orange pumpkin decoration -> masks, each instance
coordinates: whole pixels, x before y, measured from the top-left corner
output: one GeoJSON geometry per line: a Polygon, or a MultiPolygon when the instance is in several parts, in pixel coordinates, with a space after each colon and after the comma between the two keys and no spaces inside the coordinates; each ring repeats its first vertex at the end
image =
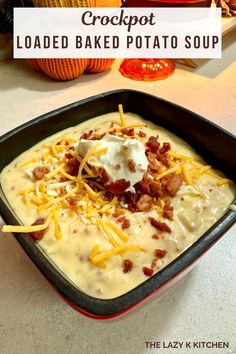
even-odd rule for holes
{"type": "MultiPolygon", "coordinates": [[[[37,71],[41,72],[45,74],[54,79],[63,81],[70,80],[74,79],[83,74],[85,71],[89,73],[98,73],[106,70],[111,67],[111,66],[115,59],[85,59],[81,58],[75,59],[46,59],[29,59],[27,60],[31,67],[37,71]]],[[[33,0],[34,5],[37,7],[116,7],[120,6],[120,0],[115,0],[111,1],[107,0],[33,0]]]]}

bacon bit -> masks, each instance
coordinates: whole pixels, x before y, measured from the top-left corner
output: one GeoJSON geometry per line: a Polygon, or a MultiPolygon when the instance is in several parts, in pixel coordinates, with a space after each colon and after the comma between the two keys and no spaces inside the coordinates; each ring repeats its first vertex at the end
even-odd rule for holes
{"type": "Polygon", "coordinates": [[[145,173],[142,180],[136,185],[137,190],[139,190],[143,193],[150,195],[150,190],[149,186],[151,181],[151,179],[149,179],[146,173],[145,173]]]}
{"type": "Polygon", "coordinates": [[[137,204],[138,194],[136,193],[126,192],[125,194],[125,198],[126,202],[128,205],[128,209],[132,212],[138,211],[137,210],[137,204]]]}
{"type": "Polygon", "coordinates": [[[158,198],[163,196],[164,195],[163,190],[162,184],[161,181],[157,180],[158,181],[153,180],[155,181],[151,181],[151,183],[149,185],[149,194],[153,197],[158,198]]]}
{"type": "Polygon", "coordinates": [[[93,132],[93,130],[87,130],[89,131],[85,131],[80,138],[80,140],[83,139],[88,140],[91,136],[93,132]]]}
{"type": "Polygon", "coordinates": [[[162,249],[155,249],[154,254],[157,258],[163,258],[167,253],[167,251],[162,249]]]}
{"type": "Polygon", "coordinates": [[[59,179],[59,182],[64,182],[70,180],[66,177],[61,176],[59,179]]]}
{"type": "Polygon", "coordinates": [[[163,210],[163,217],[168,219],[171,220],[173,219],[173,206],[171,204],[170,200],[167,200],[165,203],[163,210]]]}
{"type": "Polygon", "coordinates": [[[157,156],[157,160],[161,162],[161,163],[167,167],[169,167],[169,159],[167,154],[158,154],[157,156]]]}
{"type": "Polygon", "coordinates": [[[131,260],[127,259],[123,261],[123,272],[126,273],[130,272],[132,270],[133,266],[133,262],[131,260]]]}
{"type": "Polygon", "coordinates": [[[152,197],[158,198],[168,196],[174,197],[183,183],[183,178],[181,174],[170,174],[166,176],[165,176],[160,180],[153,180],[149,178],[147,174],[145,174],[141,182],[138,183],[135,188],[142,193],[150,195],[152,197]]]}
{"type": "Polygon", "coordinates": [[[74,159],[69,159],[66,164],[66,172],[71,175],[73,176],[77,176],[78,174],[80,164],[78,160],[73,158],[74,159]]]}
{"type": "Polygon", "coordinates": [[[126,229],[130,227],[130,221],[128,219],[124,219],[122,222],[121,227],[122,225],[122,229],[126,229]]]}
{"type": "Polygon", "coordinates": [[[156,268],[157,264],[157,259],[156,258],[152,261],[151,266],[152,269],[156,268]]]}
{"type": "Polygon", "coordinates": [[[138,184],[137,188],[143,195],[143,193],[149,195],[150,195],[150,184],[146,182],[143,180],[138,184]]]}
{"type": "Polygon", "coordinates": [[[67,199],[70,207],[73,209],[77,209],[77,204],[79,196],[77,195],[70,197],[67,199]]]}
{"type": "Polygon", "coordinates": [[[122,165],[118,164],[113,167],[118,170],[122,167],[120,166],[122,165]]]}
{"type": "Polygon", "coordinates": [[[156,234],[153,234],[152,237],[153,239],[158,240],[159,238],[160,237],[156,234]]]}
{"type": "Polygon", "coordinates": [[[124,214],[125,213],[124,210],[119,210],[115,211],[112,215],[113,218],[117,218],[124,214]]]}
{"type": "Polygon", "coordinates": [[[159,149],[160,145],[161,144],[157,141],[157,137],[151,136],[148,141],[146,145],[151,151],[153,153],[157,153],[159,149]]]}
{"type": "Polygon", "coordinates": [[[81,262],[88,262],[88,260],[89,258],[87,253],[84,253],[80,255],[79,258],[81,262]]]}
{"type": "Polygon", "coordinates": [[[44,176],[45,175],[50,172],[49,168],[46,166],[42,166],[34,168],[33,172],[32,170],[33,175],[36,180],[42,180],[44,176]]]}
{"type": "Polygon", "coordinates": [[[166,154],[171,148],[171,147],[170,143],[166,142],[168,143],[164,142],[162,148],[160,150],[160,154],[166,154]]]}
{"type": "Polygon", "coordinates": [[[121,222],[121,225],[122,229],[126,229],[130,227],[130,220],[125,217],[126,216],[122,216],[117,219],[117,220],[120,224],[121,222]]]}
{"type": "Polygon", "coordinates": [[[158,198],[163,196],[164,195],[162,185],[160,180],[155,181],[155,180],[150,179],[147,174],[145,174],[142,180],[142,181],[137,184],[137,190],[140,190],[142,193],[150,195],[152,197],[158,198]]]}
{"type": "MultiPolygon", "coordinates": [[[[45,229],[40,231],[38,231],[29,233],[29,234],[33,239],[37,240],[41,240],[46,232],[47,232],[48,228],[45,229]]],[[[36,220],[32,225],[32,226],[44,224],[45,223],[45,219],[44,218],[40,218],[36,220]]]]}
{"type": "Polygon", "coordinates": [[[147,153],[147,157],[149,161],[149,168],[153,171],[155,172],[159,170],[159,166],[160,167],[156,157],[156,154],[153,153],[149,151],[147,153]]]}
{"type": "Polygon", "coordinates": [[[55,144],[58,146],[63,145],[69,145],[69,143],[63,139],[55,144]]]}
{"type": "Polygon", "coordinates": [[[111,193],[118,194],[123,194],[130,185],[130,182],[125,180],[126,179],[120,179],[115,182],[112,182],[108,184],[107,183],[107,187],[111,193]]]}
{"type": "Polygon", "coordinates": [[[128,167],[131,172],[135,173],[136,171],[136,167],[135,162],[131,159],[129,160],[128,161],[128,167]]]}
{"type": "Polygon", "coordinates": [[[140,211],[148,211],[152,209],[152,199],[149,195],[145,194],[141,196],[138,200],[137,205],[137,209],[140,211]]]}
{"type": "Polygon", "coordinates": [[[143,273],[147,276],[152,276],[154,272],[154,270],[150,268],[146,267],[143,267],[143,273]]]}
{"type": "Polygon", "coordinates": [[[69,152],[65,154],[65,157],[70,160],[71,159],[73,159],[73,155],[69,152]]]}
{"type": "Polygon", "coordinates": [[[95,192],[101,191],[100,190],[97,186],[92,183],[90,183],[88,182],[89,187],[95,192]]]}
{"type": "Polygon", "coordinates": [[[105,170],[106,169],[100,169],[100,177],[103,183],[106,184],[109,180],[109,178],[105,170]]]}
{"type": "Polygon", "coordinates": [[[111,201],[113,199],[114,195],[114,193],[113,193],[108,190],[106,190],[104,196],[104,200],[109,201],[111,201]]]}
{"type": "Polygon", "coordinates": [[[131,129],[127,128],[122,128],[124,129],[121,129],[122,134],[129,136],[134,136],[134,128],[129,128],[131,129]]]}
{"type": "Polygon", "coordinates": [[[67,146],[69,145],[69,142],[66,140],[64,139],[56,143],[56,145],[60,145],[67,146]]]}
{"type": "Polygon", "coordinates": [[[146,137],[146,133],[145,133],[141,131],[139,131],[138,134],[138,136],[143,138],[146,137]]]}
{"type": "Polygon", "coordinates": [[[65,196],[63,195],[67,194],[66,188],[64,187],[62,188],[60,188],[59,196],[60,195],[61,196],[65,196]]]}
{"type": "MultiPolygon", "coordinates": [[[[116,135],[116,129],[114,127],[113,130],[109,131],[109,134],[112,135],[116,135]]],[[[117,135],[119,135],[118,133],[117,135]]]]}
{"type": "Polygon", "coordinates": [[[97,134],[92,136],[88,139],[86,140],[101,140],[103,136],[107,135],[104,133],[104,134],[97,135],[99,134],[97,134]]]}
{"type": "Polygon", "coordinates": [[[174,197],[180,188],[183,183],[183,178],[181,174],[170,174],[166,176],[164,176],[161,180],[161,182],[166,193],[166,194],[172,196],[170,197],[174,197]]]}
{"type": "Polygon", "coordinates": [[[155,218],[151,217],[149,217],[149,219],[151,223],[152,226],[161,231],[171,233],[171,229],[169,227],[166,223],[158,222],[155,218]]]}

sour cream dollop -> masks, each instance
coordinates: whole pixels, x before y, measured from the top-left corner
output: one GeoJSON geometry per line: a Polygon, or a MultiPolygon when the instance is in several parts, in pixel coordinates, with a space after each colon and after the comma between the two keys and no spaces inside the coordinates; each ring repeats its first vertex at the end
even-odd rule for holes
{"type": "Polygon", "coordinates": [[[80,140],[76,151],[80,156],[84,157],[90,148],[99,143],[99,149],[107,148],[107,151],[99,156],[91,156],[88,160],[88,162],[91,166],[103,168],[106,172],[111,182],[115,182],[120,179],[124,179],[130,182],[130,187],[126,190],[129,191],[134,192],[134,185],[142,180],[144,174],[148,166],[148,161],[145,152],[145,147],[143,143],[136,139],[126,139],[113,135],[107,134],[100,140],[88,140],[82,139],[80,140]],[[131,160],[135,167],[135,171],[131,171],[129,164],[131,160]]]}

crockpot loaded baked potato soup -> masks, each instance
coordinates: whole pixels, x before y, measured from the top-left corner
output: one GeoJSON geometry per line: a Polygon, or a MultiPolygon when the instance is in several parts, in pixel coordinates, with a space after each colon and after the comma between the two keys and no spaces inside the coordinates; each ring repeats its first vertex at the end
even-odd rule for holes
{"type": "Polygon", "coordinates": [[[1,174],[1,186],[8,201],[23,226],[4,225],[3,232],[28,233],[54,264],[75,284],[86,293],[97,298],[110,299],[125,293],[141,283],[164,267],[178,256],[201,236],[222,216],[233,201],[235,188],[232,182],[203,161],[201,157],[185,142],[168,131],[136,115],[128,113],[124,115],[122,108],[119,104],[119,112],[107,114],[90,120],[61,132],[44,140],[23,153],[4,169],[1,174]]]}

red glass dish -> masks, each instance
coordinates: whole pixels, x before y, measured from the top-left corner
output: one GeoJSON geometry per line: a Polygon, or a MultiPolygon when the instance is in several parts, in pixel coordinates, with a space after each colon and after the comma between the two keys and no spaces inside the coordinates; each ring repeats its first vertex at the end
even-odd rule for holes
{"type": "Polygon", "coordinates": [[[119,69],[122,74],[123,75],[134,80],[151,81],[159,80],[164,79],[168,77],[174,73],[175,68],[175,64],[171,60],[167,59],[125,59],[121,64],[119,69]]]}
{"type": "Polygon", "coordinates": [[[210,7],[211,5],[212,0],[127,0],[126,3],[128,7],[210,7]]]}
{"type": "MultiPolygon", "coordinates": [[[[122,63],[120,67],[120,72],[125,76],[135,80],[149,81],[153,81],[167,78],[174,73],[175,66],[174,63],[167,59],[125,59],[122,63]]],[[[210,7],[212,0],[125,0],[125,6],[130,7],[210,7]]]]}

